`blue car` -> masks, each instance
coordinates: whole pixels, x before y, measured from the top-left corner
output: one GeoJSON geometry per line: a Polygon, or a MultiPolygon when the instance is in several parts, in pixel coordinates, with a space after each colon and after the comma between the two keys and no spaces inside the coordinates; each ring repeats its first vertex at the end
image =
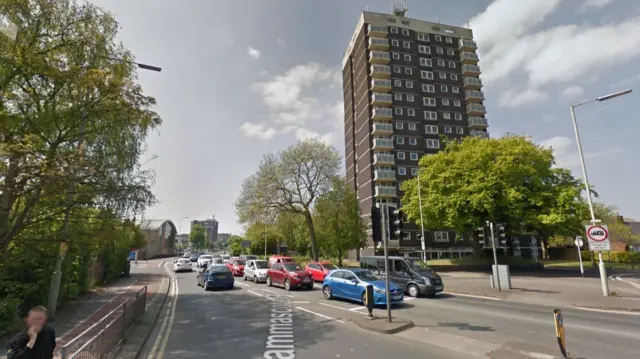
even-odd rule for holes
{"type": "MultiPolygon", "coordinates": [[[[380,279],[370,271],[366,269],[337,269],[328,273],[323,282],[322,289],[325,299],[339,298],[358,302],[365,303],[366,289],[367,285],[373,285],[374,293],[374,305],[386,305],[386,289],[385,280],[380,279]]],[[[404,300],[403,290],[391,281],[390,286],[391,303],[398,303],[404,300]]]]}
{"type": "Polygon", "coordinates": [[[218,288],[233,289],[235,281],[231,271],[227,267],[222,265],[216,266],[214,266],[207,268],[200,272],[197,276],[197,281],[198,286],[204,286],[205,291],[211,289],[218,288]]]}

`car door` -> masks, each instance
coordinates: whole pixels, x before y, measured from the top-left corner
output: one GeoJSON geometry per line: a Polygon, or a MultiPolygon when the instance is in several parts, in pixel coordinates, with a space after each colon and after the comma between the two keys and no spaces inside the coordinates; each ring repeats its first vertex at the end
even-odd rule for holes
{"type": "Polygon", "coordinates": [[[358,284],[358,280],[356,276],[352,272],[348,271],[344,271],[343,285],[342,285],[344,296],[352,300],[360,300],[362,289],[358,284]]]}
{"type": "Polygon", "coordinates": [[[344,291],[344,278],[345,272],[343,271],[335,271],[331,276],[331,285],[332,294],[337,297],[345,298],[347,297],[344,291]]]}
{"type": "Polygon", "coordinates": [[[393,271],[390,275],[390,280],[399,285],[403,290],[412,279],[409,268],[405,261],[400,259],[394,259],[392,263],[393,263],[393,271]]]}
{"type": "Polygon", "coordinates": [[[245,267],[245,277],[248,278],[252,278],[254,274],[253,272],[253,268],[254,262],[252,261],[248,261],[246,266],[245,267]]]}
{"type": "Polygon", "coordinates": [[[320,275],[319,274],[319,265],[315,264],[316,263],[312,263],[307,266],[307,270],[311,273],[314,281],[318,281],[322,280],[320,275]]]}
{"type": "Polygon", "coordinates": [[[283,281],[284,273],[284,268],[281,263],[275,263],[272,265],[271,272],[271,282],[274,284],[278,285],[282,285],[283,281]]]}

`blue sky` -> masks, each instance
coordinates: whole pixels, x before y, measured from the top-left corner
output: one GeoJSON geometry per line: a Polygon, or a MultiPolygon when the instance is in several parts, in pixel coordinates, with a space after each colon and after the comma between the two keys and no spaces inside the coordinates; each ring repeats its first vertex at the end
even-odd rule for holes
{"type": "MultiPolygon", "coordinates": [[[[192,0],[180,2],[171,0],[95,0],[91,2],[114,13],[122,27],[120,38],[140,61],[164,68],[162,73],[139,73],[146,92],[158,99],[158,110],[164,120],[162,128],[148,138],[147,166],[156,170],[155,192],[160,202],[146,213],[148,218],[193,219],[214,216],[220,220],[220,232],[241,233],[242,227],[236,223],[233,204],[245,177],[254,172],[264,153],[277,151],[303,137],[322,137],[343,152],[342,105],[340,62],[362,9],[388,13],[392,1],[310,0],[192,0]]],[[[554,148],[559,166],[571,168],[579,177],[579,166],[568,105],[627,88],[636,88],[637,93],[580,108],[577,112],[590,179],[606,203],[617,206],[625,216],[640,219],[640,193],[637,189],[640,170],[638,160],[640,128],[635,107],[640,95],[640,3],[636,0],[446,0],[409,1],[409,17],[458,25],[470,23],[478,43],[491,136],[498,137],[508,133],[527,134],[537,142],[554,148]]],[[[187,221],[183,221],[183,233],[188,230],[187,221]]]]}

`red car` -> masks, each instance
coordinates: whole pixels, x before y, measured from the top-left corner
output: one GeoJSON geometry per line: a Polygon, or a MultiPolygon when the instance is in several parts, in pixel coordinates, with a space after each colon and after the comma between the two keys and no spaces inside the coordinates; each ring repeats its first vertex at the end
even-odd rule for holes
{"type": "Polygon", "coordinates": [[[234,276],[243,276],[244,274],[244,267],[246,263],[243,259],[236,258],[232,258],[226,265],[231,271],[234,276]]]}
{"type": "Polygon", "coordinates": [[[339,268],[335,266],[330,262],[309,262],[305,268],[305,270],[312,274],[314,281],[321,282],[323,281],[325,277],[331,270],[337,269],[339,268]]]}
{"type": "Polygon", "coordinates": [[[295,262],[293,258],[287,256],[277,255],[272,255],[269,259],[269,264],[272,265],[275,263],[294,262],[295,262]]]}
{"type": "Polygon", "coordinates": [[[269,286],[275,285],[278,286],[283,286],[287,290],[295,288],[313,289],[313,279],[311,273],[304,270],[301,266],[294,262],[283,262],[281,263],[274,263],[267,272],[266,283],[269,286]]]}

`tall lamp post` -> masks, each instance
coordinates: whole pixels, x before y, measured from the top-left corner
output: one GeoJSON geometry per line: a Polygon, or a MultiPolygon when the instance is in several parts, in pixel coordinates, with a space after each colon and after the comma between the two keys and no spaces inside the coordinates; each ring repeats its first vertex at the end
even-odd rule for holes
{"type": "Polygon", "coordinates": [[[422,204],[421,195],[420,172],[420,168],[418,165],[417,182],[418,189],[419,209],[421,225],[421,243],[422,255],[422,259],[425,264],[427,260],[426,257],[426,246],[425,242],[426,240],[425,235],[424,224],[422,204]]]}
{"type": "MultiPolygon", "coordinates": [[[[570,106],[570,111],[580,160],[584,185],[587,194],[587,198],[591,219],[591,224],[594,225],[600,221],[596,219],[588,178],[586,166],[575,113],[575,108],[594,102],[603,102],[618,97],[629,94],[634,90],[628,89],[596,98],[585,102],[570,106]]],[[[605,265],[603,261],[602,251],[599,251],[598,254],[599,264],[598,264],[601,281],[603,296],[609,296],[609,289],[607,279],[607,274],[605,265]]]]}
{"type": "MultiPolygon", "coordinates": [[[[51,319],[55,319],[56,310],[62,275],[62,265],[68,246],[69,238],[69,230],[71,211],[73,205],[75,190],[75,184],[72,179],[69,184],[67,190],[67,206],[64,217],[63,232],[66,240],[60,244],[56,261],[55,270],[52,277],[48,301],[48,315],[51,319]]],[[[80,133],[77,145],[78,152],[82,155],[84,146],[86,122],[87,122],[86,110],[83,108],[80,126],[80,133]]],[[[106,57],[103,59],[124,63],[132,64],[141,69],[157,72],[161,72],[162,68],[126,60],[106,57]]]]}

